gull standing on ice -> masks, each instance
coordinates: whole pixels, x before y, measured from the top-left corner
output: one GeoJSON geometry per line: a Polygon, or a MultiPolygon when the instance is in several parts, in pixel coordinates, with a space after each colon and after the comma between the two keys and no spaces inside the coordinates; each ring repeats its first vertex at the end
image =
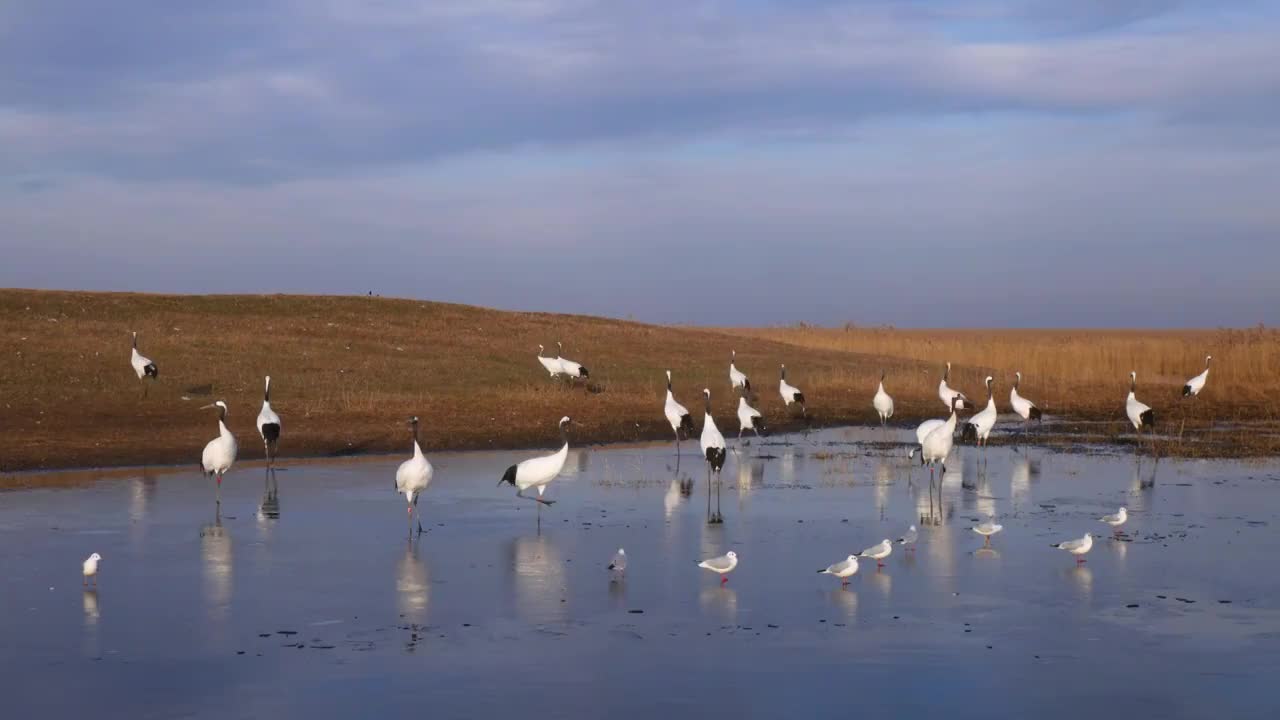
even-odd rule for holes
{"type": "Polygon", "coordinates": [[[995,535],[1003,530],[1003,526],[994,522],[994,519],[989,519],[970,529],[974,532],[984,536],[984,546],[989,546],[991,536],[995,535]]]}
{"type": "Polygon", "coordinates": [[[889,539],[886,538],[876,545],[866,549],[857,555],[857,557],[876,560],[878,569],[885,566],[882,561],[890,555],[892,551],[892,545],[889,539]]]}
{"type": "Polygon", "coordinates": [[[820,574],[827,574],[835,576],[841,580],[841,585],[845,586],[849,585],[849,579],[858,572],[858,561],[857,557],[853,555],[849,555],[846,559],[817,572],[820,574]]]}
{"type": "Polygon", "coordinates": [[[898,539],[898,543],[904,545],[904,551],[914,551],[918,540],[918,531],[916,525],[910,525],[908,529],[903,536],[898,539]]]}
{"type": "Polygon", "coordinates": [[[1086,562],[1084,557],[1091,549],[1093,545],[1093,539],[1091,533],[1086,533],[1083,537],[1053,545],[1051,547],[1067,551],[1076,557],[1076,562],[1081,563],[1086,562]]]}
{"type": "Polygon", "coordinates": [[[92,578],[94,586],[97,587],[97,576],[99,564],[102,558],[96,551],[83,561],[82,568],[82,573],[83,577],[82,584],[87,586],[90,578],[92,578]]]}
{"type": "Polygon", "coordinates": [[[1122,525],[1124,525],[1128,518],[1127,511],[1127,507],[1121,506],[1115,514],[1110,514],[1099,518],[1100,522],[1111,525],[1115,532],[1119,532],[1122,525]]]}
{"type": "Polygon", "coordinates": [[[738,557],[734,551],[729,551],[725,555],[707,559],[697,563],[699,567],[703,568],[721,575],[721,584],[727,583],[728,579],[728,574],[734,570],[738,563],[738,557]]]}
{"type": "Polygon", "coordinates": [[[609,570],[620,574],[624,574],[627,566],[627,557],[624,548],[619,548],[608,567],[609,570]]]}

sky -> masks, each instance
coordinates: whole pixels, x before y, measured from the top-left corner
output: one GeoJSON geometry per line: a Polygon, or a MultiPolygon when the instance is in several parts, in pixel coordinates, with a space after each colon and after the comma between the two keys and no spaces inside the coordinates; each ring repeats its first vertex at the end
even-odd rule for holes
{"type": "Polygon", "coordinates": [[[0,286],[169,292],[374,293],[520,309],[607,315],[663,323],[767,325],[797,322],[913,326],[1212,326],[1280,322],[1280,2],[1163,0],[231,0],[197,3],[162,0],[6,0],[0,14],[0,286]]]}

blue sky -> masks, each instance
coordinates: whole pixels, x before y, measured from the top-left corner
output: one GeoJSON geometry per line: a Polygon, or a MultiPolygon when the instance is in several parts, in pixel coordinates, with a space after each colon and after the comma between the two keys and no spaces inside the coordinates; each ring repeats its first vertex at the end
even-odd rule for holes
{"type": "Polygon", "coordinates": [[[179,292],[381,293],[516,308],[603,314],[662,322],[769,324],[799,321],[924,326],[1209,326],[1280,322],[1280,201],[1280,14],[1275,3],[1156,0],[852,0],[222,0],[218,2],[9,0],[0,11],[0,285],[179,292]]]}

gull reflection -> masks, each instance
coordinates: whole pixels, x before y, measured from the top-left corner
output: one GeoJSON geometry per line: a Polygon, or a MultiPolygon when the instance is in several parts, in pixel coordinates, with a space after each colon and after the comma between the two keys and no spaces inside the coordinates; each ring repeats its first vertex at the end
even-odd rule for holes
{"type": "Polygon", "coordinates": [[[888,599],[891,593],[892,585],[892,578],[887,572],[879,571],[881,572],[867,573],[867,584],[879,593],[883,599],[888,599]]]}
{"type": "Polygon", "coordinates": [[[1123,569],[1128,550],[1129,543],[1122,540],[1111,538],[1108,542],[1109,549],[1117,560],[1117,567],[1123,569]]]}
{"type": "Polygon", "coordinates": [[[516,538],[511,541],[509,551],[514,583],[514,599],[518,613],[527,620],[533,622],[545,622],[564,619],[568,611],[565,594],[564,564],[556,547],[547,536],[537,535],[516,538]]]}
{"type": "Polygon", "coordinates": [[[877,462],[873,476],[874,484],[874,499],[878,516],[881,520],[885,519],[885,513],[890,497],[894,468],[887,458],[881,457],[877,462]]]}
{"type": "Polygon", "coordinates": [[[856,592],[846,587],[830,591],[828,595],[831,605],[845,617],[851,621],[855,619],[858,603],[858,597],[856,592]]]}
{"type": "Polygon", "coordinates": [[[987,560],[992,560],[999,559],[1000,555],[999,551],[994,548],[988,547],[983,547],[974,551],[973,554],[975,558],[987,560]]]}
{"type": "Polygon", "coordinates": [[[1081,564],[1064,571],[1083,599],[1088,599],[1091,597],[1093,585],[1093,577],[1091,569],[1085,565],[1081,564]]]}
{"type": "Polygon", "coordinates": [[[232,590],[232,552],[231,539],[222,525],[219,506],[213,523],[202,526],[200,532],[205,594],[211,617],[216,618],[225,617],[230,601],[232,590]]]}
{"type": "Polygon", "coordinates": [[[413,622],[425,624],[429,602],[429,572],[425,561],[419,557],[417,542],[415,539],[406,542],[406,547],[397,565],[396,586],[399,612],[413,622]]]}
{"type": "Polygon", "coordinates": [[[98,597],[98,590],[95,588],[83,590],[82,598],[85,624],[86,628],[92,628],[97,626],[100,616],[98,597]]]}
{"type": "Polygon", "coordinates": [[[704,612],[718,618],[723,622],[728,623],[736,622],[738,610],[737,592],[727,585],[718,585],[704,588],[700,594],[700,604],[704,612]]]}

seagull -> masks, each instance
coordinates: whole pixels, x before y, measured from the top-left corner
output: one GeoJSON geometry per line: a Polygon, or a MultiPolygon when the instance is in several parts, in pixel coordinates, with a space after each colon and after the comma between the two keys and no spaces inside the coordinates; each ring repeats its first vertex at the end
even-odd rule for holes
{"type": "Polygon", "coordinates": [[[744,393],[740,398],[737,413],[740,424],[740,431],[738,437],[739,442],[741,442],[742,433],[750,428],[759,439],[760,435],[760,430],[768,431],[762,414],[748,404],[744,393]]]}
{"type": "Polygon", "coordinates": [[[841,580],[841,585],[845,586],[849,585],[849,579],[858,572],[858,558],[854,555],[849,555],[846,559],[837,563],[833,564],[822,570],[817,571],[820,574],[827,574],[835,576],[841,580]]]}
{"type": "MultiPolygon", "coordinates": [[[[139,380],[149,378],[152,380],[158,380],[158,369],[156,365],[153,361],[139,353],[137,349],[137,331],[132,332],[133,342],[131,357],[131,364],[139,380]]],[[[149,386],[144,385],[144,397],[146,396],[149,386]]]]}
{"type": "Polygon", "coordinates": [[[1120,526],[1125,524],[1128,518],[1127,509],[1128,508],[1121,506],[1116,513],[1100,517],[1099,521],[1111,525],[1115,532],[1120,532],[1120,526]]]}
{"type": "Polygon", "coordinates": [[[1084,555],[1090,551],[1093,545],[1093,539],[1091,533],[1086,533],[1082,538],[1067,541],[1050,546],[1052,547],[1066,551],[1077,557],[1075,562],[1080,563],[1086,562],[1084,555]]]}
{"type": "Polygon", "coordinates": [[[994,519],[989,519],[976,526],[971,528],[972,531],[984,536],[984,546],[989,546],[991,536],[1000,532],[1003,530],[1003,526],[994,522],[994,519]]]}
{"type": "Polygon", "coordinates": [[[860,558],[865,558],[877,560],[877,569],[884,566],[882,561],[890,555],[892,551],[892,545],[889,539],[886,538],[876,545],[866,549],[856,556],[860,558]]]}
{"type": "MultiPolygon", "coordinates": [[[[434,470],[421,448],[419,436],[419,418],[413,415],[408,422],[413,440],[413,456],[398,466],[395,479],[395,489],[397,493],[404,493],[407,505],[407,514],[411,535],[413,518],[419,497],[428,486],[433,478],[434,470]]],[[[418,522],[418,531],[420,535],[423,531],[419,515],[418,522]]]]}
{"type": "Polygon", "coordinates": [[[624,574],[627,566],[627,557],[624,549],[619,548],[608,567],[609,570],[620,574],[624,574]]]}
{"type": "Polygon", "coordinates": [[[728,579],[728,574],[734,570],[738,563],[738,557],[734,551],[729,551],[725,555],[703,560],[697,563],[699,567],[716,573],[721,575],[721,584],[727,583],[728,579]]]}
{"type": "Polygon", "coordinates": [[[749,393],[751,388],[748,377],[736,368],[735,364],[736,356],[736,349],[731,352],[731,363],[729,369],[729,376],[731,383],[732,389],[738,390],[742,390],[749,393]]]}
{"type": "Polygon", "coordinates": [[[228,414],[228,407],[224,401],[219,400],[200,409],[218,408],[219,412],[219,436],[206,444],[202,454],[202,467],[205,474],[209,476],[216,476],[218,492],[218,502],[220,506],[220,486],[223,475],[230,469],[236,458],[238,446],[234,437],[230,432],[225,421],[228,414]]]}
{"type": "Polygon", "coordinates": [[[918,540],[918,531],[915,525],[910,525],[908,529],[903,536],[898,539],[898,543],[904,545],[904,549],[907,551],[914,551],[918,540]]]}
{"type": "Polygon", "coordinates": [[[962,437],[977,444],[985,446],[998,417],[998,412],[994,400],[992,388],[993,379],[990,375],[985,378],[988,394],[988,400],[984,409],[969,418],[962,431],[962,437]]]}
{"type": "Polygon", "coordinates": [[[554,453],[525,460],[508,468],[499,482],[499,486],[505,482],[517,488],[517,497],[535,501],[538,505],[540,524],[540,509],[542,505],[552,505],[554,501],[546,500],[542,497],[547,485],[558,476],[564,465],[567,458],[569,447],[567,432],[567,426],[572,422],[570,417],[566,416],[561,418],[558,425],[562,441],[562,447],[554,453]],[[531,488],[537,488],[538,497],[525,496],[523,492],[531,488]]]}
{"type": "Polygon", "coordinates": [[[664,413],[673,430],[676,438],[676,445],[677,457],[679,453],[680,434],[683,430],[686,437],[692,437],[694,426],[690,413],[685,407],[675,400],[672,391],[672,379],[671,370],[666,370],[667,390],[664,408],[664,413]]]}
{"type": "Polygon", "coordinates": [[[966,410],[972,410],[975,406],[962,392],[953,389],[948,385],[951,363],[947,362],[943,379],[939,382],[938,394],[943,403],[949,408],[953,407],[952,401],[955,397],[960,399],[959,409],[966,410]]]}
{"type": "Polygon", "coordinates": [[[1042,417],[1042,411],[1031,401],[1021,396],[1018,391],[1022,377],[1021,371],[1015,373],[1015,382],[1010,392],[1010,403],[1013,411],[1023,419],[1023,426],[1019,431],[1019,435],[1025,430],[1027,422],[1031,420],[1040,421],[1042,417]]]}
{"type": "Polygon", "coordinates": [[[1205,368],[1201,373],[1187,381],[1183,388],[1182,393],[1182,397],[1194,397],[1198,396],[1205,386],[1209,374],[1210,364],[1213,356],[1210,355],[1205,357],[1205,368]]]}
{"type": "MultiPolygon", "coordinates": [[[[1154,411],[1150,407],[1136,399],[1136,371],[1131,371],[1131,389],[1126,400],[1126,414],[1131,423],[1139,434],[1144,426],[1152,426],[1155,421],[1154,411]]],[[[1154,444],[1154,436],[1152,438],[1154,444]]]]}
{"type": "MultiPolygon", "coordinates": [[[[705,410],[703,427],[700,440],[700,445],[707,463],[708,471],[708,493],[710,493],[711,473],[714,469],[717,479],[717,490],[719,476],[726,459],[726,447],[724,439],[717,427],[711,413],[711,397],[710,390],[704,388],[704,404],[705,410]]],[[[723,522],[719,512],[719,496],[717,492],[717,512],[711,516],[711,523],[723,522]]],[[[708,495],[708,507],[711,502],[708,495]]]]}
{"type": "Polygon", "coordinates": [[[87,586],[90,578],[92,578],[94,586],[97,587],[97,576],[99,564],[102,559],[101,555],[95,552],[83,561],[82,568],[82,585],[87,586]]]}
{"type": "Polygon", "coordinates": [[[884,384],[885,372],[882,370],[878,387],[873,400],[873,406],[879,416],[882,427],[886,424],[887,420],[892,417],[894,410],[894,405],[892,397],[885,391],[884,384]]]}
{"type": "Polygon", "coordinates": [[[547,357],[543,355],[545,349],[543,345],[539,344],[538,347],[539,349],[537,358],[540,363],[549,374],[550,378],[557,378],[561,373],[561,365],[558,358],[547,357]]]}
{"type": "Polygon", "coordinates": [[[266,375],[263,405],[257,418],[257,427],[264,443],[264,455],[269,468],[273,461],[276,453],[281,428],[281,422],[279,416],[275,413],[270,404],[270,387],[271,377],[266,375]]]}
{"type": "Polygon", "coordinates": [[[558,350],[557,360],[560,367],[561,372],[571,378],[588,378],[589,374],[588,370],[580,364],[561,356],[562,350],[562,343],[557,342],[558,350]]]}

